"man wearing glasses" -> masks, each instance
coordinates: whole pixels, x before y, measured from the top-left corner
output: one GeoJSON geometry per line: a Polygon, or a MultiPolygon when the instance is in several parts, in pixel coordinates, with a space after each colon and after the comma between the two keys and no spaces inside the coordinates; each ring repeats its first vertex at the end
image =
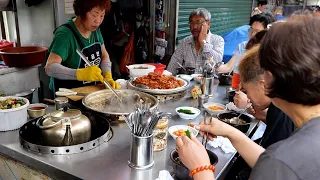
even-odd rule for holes
{"type": "Polygon", "coordinates": [[[170,62],[168,66],[167,70],[171,72],[175,75],[181,64],[185,69],[195,69],[195,73],[200,73],[200,67],[203,66],[206,60],[212,60],[216,62],[221,62],[223,57],[224,45],[224,41],[222,37],[211,33],[210,30],[210,25],[211,15],[209,11],[203,8],[198,8],[191,13],[189,17],[189,25],[192,35],[182,40],[171,58],[170,62]]]}

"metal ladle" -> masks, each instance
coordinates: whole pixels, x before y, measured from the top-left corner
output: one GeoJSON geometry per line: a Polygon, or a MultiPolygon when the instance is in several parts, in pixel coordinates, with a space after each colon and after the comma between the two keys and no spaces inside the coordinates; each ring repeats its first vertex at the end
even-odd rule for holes
{"type": "MultiPolygon", "coordinates": [[[[122,102],[122,98],[120,98],[120,97],[117,93],[108,82],[104,79],[104,82],[102,82],[106,85],[104,86],[107,86],[118,99],[121,104],[122,102]]],[[[76,49],[76,51],[81,58],[88,66],[92,66],[90,62],[88,61],[86,57],[80,50],[76,49]]]]}
{"type": "Polygon", "coordinates": [[[145,85],[141,84],[137,84],[136,87],[143,89],[149,89],[149,87],[145,85]]]}
{"type": "Polygon", "coordinates": [[[229,122],[235,124],[239,124],[241,114],[242,115],[245,111],[246,113],[246,110],[252,106],[252,103],[249,103],[241,113],[236,117],[231,118],[229,122]]]}

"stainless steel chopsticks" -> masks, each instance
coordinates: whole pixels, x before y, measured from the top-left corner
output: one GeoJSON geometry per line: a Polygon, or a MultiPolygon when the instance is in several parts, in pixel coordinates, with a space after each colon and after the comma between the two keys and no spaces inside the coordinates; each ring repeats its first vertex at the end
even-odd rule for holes
{"type": "MultiPolygon", "coordinates": [[[[104,78],[104,82],[102,82],[106,85],[104,86],[107,86],[118,99],[120,103],[122,103],[122,99],[120,97],[117,93],[105,79],[104,78]]],[[[85,62],[88,66],[92,66],[90,62],[88,61],[86,57],[80,50],[76,49],[76,51],[83,61],[85,61],[85,62]]]]}
{"type": "MultiPolygon", "coordinates": [[[[206,148],[208,140],[209,133],[207,132],[206,132],[202,139],[202,143],[206,150],[206,148]]],[[[205,125],[210,125],[212,121],[212,118],[214,117],[210,116],[209,124],[207,122],[207,114],[205,111],[205,118],[204,123],[205,125]]]]}

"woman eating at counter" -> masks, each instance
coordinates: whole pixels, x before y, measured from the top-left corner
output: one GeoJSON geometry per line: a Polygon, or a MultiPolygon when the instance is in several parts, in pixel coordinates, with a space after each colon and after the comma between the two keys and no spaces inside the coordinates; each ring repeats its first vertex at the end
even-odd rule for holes
{"type": "MultiPolygon", "coordinates": [[[[234,97],[234,103],[238,108],[243,109],[246,107],[249,102],[247,95],[243,92],[242,93],[243,89],[239,89],[236,93],[234,97]]],[[[246,44],[246,49],[249,50],[256,45],[260,43],[265,34],[266,34],[267,30],[263,30],[258,33],[248,41],[247,46],[246,44]]],[[[240,74],[240,70],[239,67],[237,71],[239,74],[239,78],[240,78],[238,83],[240,84],[241,78],[240,74]]],[[[262,117],[255,117],[260,120],[264,120],[265,118],[266,117],[260,118],[262,117]]],[[[251,107],[250,109],[252,109],[251,107]]],[[[242,59],[241,60],[242,62],[242,59]]],[[[240,63],[241,65],[241,62],[240,63]]],[[[251,71],[251,68],[250,69],[251,71]]]]}
{"type": "MultiPolygon", "coordinates": [[[[264,37],[259,50],[260,67],[264,70],[265,91],[267,96],[271,98],[273,104],[280,109],[290,117],[297,128],[290,137],[272,145],[265,149],[252,141],[245,134],[223,122],[213,118],[211,125],[200,125],[196,127],[201,133],[206,132],[210,133],[209,137],[211,140],[214,135],[228,137],[233,145],[252,169],[250,179],[268,179],[279,180],[288,179],[293,180],[297,179],[312,180],[319,178],[320,157],[317,152],[320,147],[320,113],[320,77],[319,73],[320,65],[320,35],[318,31],[320,24],[320,18],[314,17],[301,17],[282,23],[278,23],[273,26],[264,37]]],[[[193,135],[190,140],[186,137],[177,138],[177,147],[180,159],[191,171],[196,172],[193,179],[214,179],[214,174],[206,168],[195,169],[210,164],[208,156],[204,147],[193,135]]]]}
{"type": "MultiPolygon", "coordinates": [[[[248,41],[243,41],[245,42],[240,43],[237,47],[233,54],[234,54],[232,57],[226,64],[222,65],[216,69],[219,72],[226,73],[230,73],[228,72],[233,71],[232,84],[232,88],[237,89],[239,85],[240,81],[240,76],[238,70],[238,64],[239,64],[242,57],[246,50],[248,50],[247,47],[248,41]]],[[[255,35],[261,31],[266,30],[269,22],[268,21],[267,17],[262,14],[258,14],[253,16],[252,16],[249,23],[250,27],[248,31],[248,35],[249,39],[256,38],[259,43],[265,33],[263,33],[257,36],[255,35]]]]}
{"type": "MultiPolygon", "coordinates": [[[[241,77],[241,87],[245,90],[248,97],[249,98],[253,108],[248,112],[253,115],[257,119],[262,120],[267,126],[262,138],[256,139],[258,140],[254,141],[264,148],[266,148],[275,143],[289,137],[295,129],[294,125],[291,119],[272,103],[270,98],[265,94],[265,81],[263,78],[264,70],[260,67],[258,54],[259,46],[257,45],[247,52],[241,61],[239,65],[239,70],[241,77]]],[[[225,178],[230,180],[233,174],[233,179],[237,176],[243,179],[249,179],[248,175],[251,170],[242,158],[238,158],[233,166],[228,177],[225,178]]]]}
{"type": "Polygon", "coordinates": [[[94,84],[97,81],[104,82],[104,77],[113,88],[120,88],[120,85],[113,80],[111,72],[111,62],[107,51],[106,50],[102,36],[99,28],[105,16],[105,14],[109,12],[111,4],[110,0],[75,0],[73,6],[76,16],[74,17],[64,24],[56,29],[54,33],[54,38],[49,50],[50,53],[45,67],[47,75],[51,76],[50,83],[50,89],[54,92],[58,91],[59,88],[75,88],[94,84]],[[87,58],[93,66],[87,66],[85,62],[79,56],[76,51],[78,48],[87,58]]]}

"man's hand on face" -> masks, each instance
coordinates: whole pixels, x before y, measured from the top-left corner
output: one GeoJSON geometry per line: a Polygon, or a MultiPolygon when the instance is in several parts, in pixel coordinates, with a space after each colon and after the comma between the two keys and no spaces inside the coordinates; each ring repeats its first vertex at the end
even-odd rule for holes
{"type": "Polygon", "coordinates": [[[199,42],[201,45],[202,48],[204,44],[203,41],[206,40],[207,35],[208,31],[208,25],[205,21],[201,27],[201,28],[198,40],[199,40],[199,42]]]}

